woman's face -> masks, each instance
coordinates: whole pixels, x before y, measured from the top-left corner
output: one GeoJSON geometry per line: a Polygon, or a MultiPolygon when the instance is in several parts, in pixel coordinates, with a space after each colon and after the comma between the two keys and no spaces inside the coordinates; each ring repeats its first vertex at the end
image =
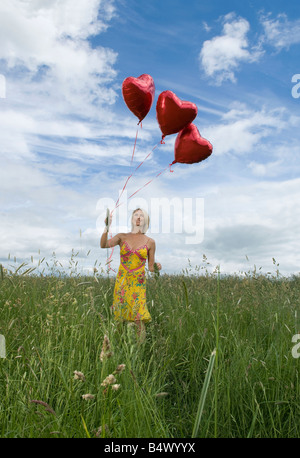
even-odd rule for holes
{"type": "Polygon", "coordinates": [[[137,210],[133,215],[132,220],[133,226],[136,227],[140,228],[142,232],[142,230],[144,226],[144,215],[142,211],[141,210],[137,210]]]}

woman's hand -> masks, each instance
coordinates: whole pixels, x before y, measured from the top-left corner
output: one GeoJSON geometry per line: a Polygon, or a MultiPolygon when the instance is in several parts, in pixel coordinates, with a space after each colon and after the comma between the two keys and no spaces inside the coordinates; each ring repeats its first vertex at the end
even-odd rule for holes
{"type": "Polygon", "coordinates": [[[108,209],[107,210],[107,215],[104,221],[106,228],[107,232],[108,232],[112,222],[112,216],[108,209]]]}
{"type": "Polygon", "coordinates": [[[155,267],[159,270],[163,269],[162,268],[161,264],[159,263],[155,263],[154,266],[155,267]]]}

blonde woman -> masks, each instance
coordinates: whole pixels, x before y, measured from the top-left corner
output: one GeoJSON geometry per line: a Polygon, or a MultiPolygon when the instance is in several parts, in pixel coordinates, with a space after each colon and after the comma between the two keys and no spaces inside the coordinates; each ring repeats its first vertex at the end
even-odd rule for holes
{"type": "MultiPolygon", "coordinates": [[[[145,266],[147,258],[148,260],[148,268],[151,272],[155,272],[155,267],[161,271],[161,263],[155,263],[155,241],[146,235],[149,225],[149,217],[146,211],[138,207],[132,214],[131,221],[131,232],[127,233],[119,233],[107,241],[108,229],[105,228],[101,238],[100,244],[101,248],[108,248],[120,245],[120,264],[117,276],[114,290],[113,309],[114,316],[117,321],[134,322],[138,327],[138,333],[142,340],[145,336],[145,323],[151,321],[151,317],[146,304],[146,287],[145,266]]],[[[112,223],[110,217],[109,225],[112,223]]]]}

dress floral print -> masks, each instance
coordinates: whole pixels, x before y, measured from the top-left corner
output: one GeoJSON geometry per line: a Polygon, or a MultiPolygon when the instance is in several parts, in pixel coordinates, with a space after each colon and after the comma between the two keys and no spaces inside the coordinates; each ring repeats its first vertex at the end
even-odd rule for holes
{"type": "Polygon", "coordinates": [[[116,280],[114,291],[114,297],[112,309],[116,320],[121,321],[132,321],[141,320],[145,322],[151,321],[151,317],[146,305],[146,288],[145,265],[148,254],[148,248],[146,244],[133,251],[125,240],[120,247],[120,264],[116,280]]]}

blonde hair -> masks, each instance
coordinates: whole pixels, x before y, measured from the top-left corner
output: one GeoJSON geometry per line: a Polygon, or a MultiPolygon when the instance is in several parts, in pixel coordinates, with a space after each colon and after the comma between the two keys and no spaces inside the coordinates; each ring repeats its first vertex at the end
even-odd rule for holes
{"type": "Polygon", "coordinates": [[[140,208],[136,208],[132,213],[131,220],[131,231],[133,231],[133,215],[139,210],[143,212],[144,218],[144,224],[142,233],[146,233],[149,227],[150,221],[150,219],[148,214],[144,209],[140,208]]]}

